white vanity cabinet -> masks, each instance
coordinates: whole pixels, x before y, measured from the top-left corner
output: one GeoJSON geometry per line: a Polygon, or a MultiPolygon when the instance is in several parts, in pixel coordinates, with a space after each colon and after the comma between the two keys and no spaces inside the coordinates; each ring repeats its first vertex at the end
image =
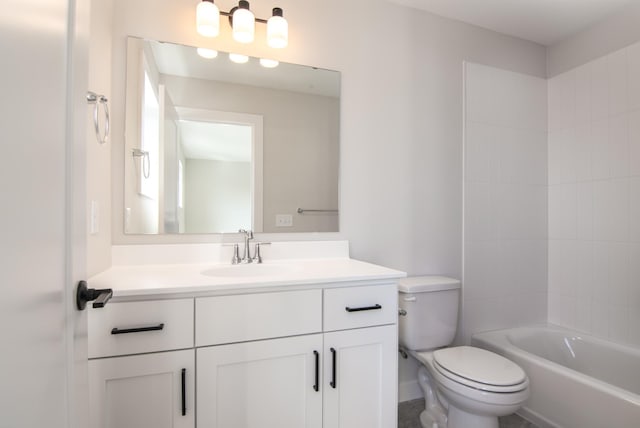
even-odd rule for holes
{"type": "Polygon", "coordinates": [[[397,423],[397,292],[395,284],[389,282],[375,285],[325,284],[289,289],[281,287],[256,291],[194,296],[184,299],[109,303],[104,309],[92,310],[89,317],[91,412],[96,428],[162,427],[236,428],[394,428],[397,423]],[[114,329],[134,332],[112,334],[114,329]],[[146,327],[156,329],[137,331],[146,327]],[[183,403],[187,413],[183,417],[183,403]]]}
{"type": "Polygon", "coordinates": [[[178,299],[153,301],[111,303],[100,309],[91,309],[89,313],[89,409],[92,428],[193,428],[195,424],[195,352],[193,348],[193,299],[178,299]]]}

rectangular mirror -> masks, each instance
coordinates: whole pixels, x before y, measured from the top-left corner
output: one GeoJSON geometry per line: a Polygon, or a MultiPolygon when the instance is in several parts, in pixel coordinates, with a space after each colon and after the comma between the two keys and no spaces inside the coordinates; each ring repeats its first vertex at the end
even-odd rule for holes
{"type": "Polygon", "coordinates": [[[268,233],[281,232],[338,232],[338,197],[340,92],[340,73],[313,67],[277,62],[268,63],[249,56],[244,63],[231,62],[230,54],[205,52],[192,47],[129,37],[127,49],[124,206],[125,233],[134,234],[209,233],[227,233],[245,229],[268,233]]]}

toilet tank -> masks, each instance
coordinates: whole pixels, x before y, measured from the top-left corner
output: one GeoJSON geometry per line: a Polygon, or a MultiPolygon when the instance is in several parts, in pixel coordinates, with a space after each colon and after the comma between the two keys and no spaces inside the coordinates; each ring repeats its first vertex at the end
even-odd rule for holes
{"type": "Polygon", "coordinates": [[[457,327],[460,290],[460,280],[439,276],[423,276],[421,277],[410,277],[402,279],[398,282],[400,314],[399,321],[399,341],[401,346],[410,350],[422,351],[450,345],[453,341],[456,333],[457,327]]]}

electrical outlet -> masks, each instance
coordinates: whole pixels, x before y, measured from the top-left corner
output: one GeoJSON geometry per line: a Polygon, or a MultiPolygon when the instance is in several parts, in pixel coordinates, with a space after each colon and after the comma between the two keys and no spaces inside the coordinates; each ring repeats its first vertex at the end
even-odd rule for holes
{"type": "Polygon", "coordinates": [[[293,216],[289,214],[279,214],[277,215],[276,216],[276,222],[275,226],[278,227],[292,227],[293,225],[293,216]]]}

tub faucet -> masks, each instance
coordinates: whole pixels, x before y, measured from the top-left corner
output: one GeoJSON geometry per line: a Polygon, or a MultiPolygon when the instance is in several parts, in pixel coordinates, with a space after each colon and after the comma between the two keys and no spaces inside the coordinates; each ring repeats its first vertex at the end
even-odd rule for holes
{"type": "Polygon", "coordinates": [[[252,258],[250,254],[250,250],[249,241],[254,239],[253,232],[252,230],[247,230],[241,229],[237,232],[244,234],[244,246],[242,260],[241,258],[240,263],[252,263],[252,258]]]}

